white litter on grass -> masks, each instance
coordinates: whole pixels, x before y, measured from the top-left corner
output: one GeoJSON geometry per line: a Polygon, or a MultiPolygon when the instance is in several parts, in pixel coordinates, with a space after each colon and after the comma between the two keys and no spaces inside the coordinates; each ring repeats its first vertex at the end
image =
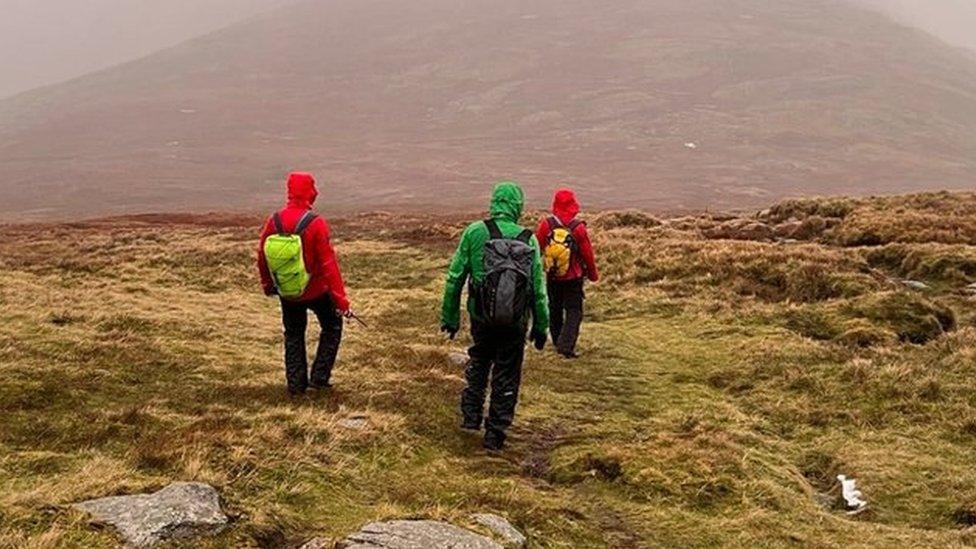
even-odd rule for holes
{"type": "Polygon", "coordinates": [[[844,475],[838,475],[837,478],[841,484],[842,490],[842,495],[845,501],[849,514],[854,514],[858,513],[866,508],[868,504],[862,497],[864,495],[856,488],[856,479],[849,479],[844,475]]]}
{"type": "Polygon", "coordinates": [[[902,280],[903,284],[907,287],[914,290],[920,291],[924,291],[930,289],[930,286],[923,282],[912,280],[902,280]]]}
{"type": "Polygon", "coordinates": [[[688,142],[684,144],[685,147],[691,149],[697,149],[698,147],[698,145],[696,143],[692,142],[688,142]]]}

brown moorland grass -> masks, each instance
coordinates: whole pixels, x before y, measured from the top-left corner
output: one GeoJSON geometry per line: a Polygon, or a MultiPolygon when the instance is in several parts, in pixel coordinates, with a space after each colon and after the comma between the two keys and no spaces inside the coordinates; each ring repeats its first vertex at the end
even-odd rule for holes
{"type": "MultiPolygon", "coordinates": [[[[675,222],[636,213],[599,213],[590,221],[607,279],[589,288],[589,318],[577,363],[558,360],[551,352],[528,354],[523,399],[510,449],[500,457],[488,456],[456,430],[456,403],[463,372],[447,358],[463,344],[447,344],[436,333],[441,277],[461,220],[383,214],[336,220],[338,245],[357,308],[370,323],[370,331],[350,325],[333,390],[301,401],[288,401],[280,367],[280,323],[275,303],[256,293],[252,269],[255,219],[154,216],[58,226],[0,228],[0,547],[109,547],[118,543],[111,532],[92,528],[65,505],[80,499],[150,490],[175,480],[198,480],[214,484],[235,521],[205,547],[289,547],[318,534],[336,538],[374,519],[428,516],[470,526],[468,516],[479,511],[502,512],[529,535],[531,547],[967,546],[976,543],[976,402],[971,398],[976,365],[974,303],[961,288],[976,281],[964,264],[939,258],[973,256],[972,243],[914,242],[916,235],[893,235],[892,245],[868,248],[830,245],[835,240],[789,244],[705,239],[700,230],[716,220],[704,217],[675,222]],[[872,508],[850,518],[836,508],[835,474],[856,476],[872,508]],[[930,283],[929,291],[912,291],[899,281],[908,276],[930,283]],[[368,418],[362,431],[342,427],[342,419],[368,418]]],[[[887,200],[932,216],[924,197],[851,202],[842,224],[862,212],[883,212],[887,200]]],[[[970,196],[942,196],[935,203],[960,204],[952,234],[966,234],[970,196]]],[[[882,214],[863,214],[881,224],[869,229],[885,235],[894,230],[882,214]]],[[[843,206],[802,206],[810,215],[832,215],[843,206]]]]}

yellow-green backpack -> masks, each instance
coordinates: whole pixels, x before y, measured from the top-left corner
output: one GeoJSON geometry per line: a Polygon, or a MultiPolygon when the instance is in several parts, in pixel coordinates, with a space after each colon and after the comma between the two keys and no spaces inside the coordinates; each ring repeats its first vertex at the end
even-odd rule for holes
{"type": "Polygon", "coordinates": [[[264,250],[269,270],[279,295],[286,299],[295,299],[300,297],[304,292],[310,280],[310,275],[305,265],[301,235],[317,217],[313,212],[309,211],[303,215],[293,232],[285,232],[279,212],[274,214],[273,219],[276,233],[267,238],[264,245],[264,250]]]}

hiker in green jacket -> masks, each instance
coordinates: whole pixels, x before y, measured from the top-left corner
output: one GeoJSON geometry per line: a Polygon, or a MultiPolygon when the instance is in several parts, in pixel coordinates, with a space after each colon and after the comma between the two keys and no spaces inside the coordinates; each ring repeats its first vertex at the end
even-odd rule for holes
{"type": "Polygon", "coordinates": [[[507,430],[513,422],[518,397],[527,331],[539,351],[545,346],[549,324],[546,280],[537,239],[533,232],[517,224],[523,212],[524,196],[522,189],[515,182],[502,182],[495,187],[491,200],[490,219],[471,224],[464,232],[448,272],[441,316],[442,329],[453,340],[460,328],[460,304],[464,284],[469,283],[467,307],[474,344],[469,350],[470,358],[466,372],[467,387],[462,396],[463,430],[478,431],[482,428],[486,391],[491,378],[491,401],[485,426],[484,445],[487,450],[500,450],[504,445],[507,430]],[[533,320],[528,332],[530,315],[533,320]]]}

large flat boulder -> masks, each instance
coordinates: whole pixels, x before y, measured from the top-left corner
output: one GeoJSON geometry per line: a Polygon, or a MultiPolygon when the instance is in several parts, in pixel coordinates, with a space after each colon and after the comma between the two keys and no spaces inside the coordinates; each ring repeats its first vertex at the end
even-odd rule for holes
{"type": "Polygon", "coordinates": [[[229,518],[221,511],[219,496],[213,487],[205,484],[180,482],[169,485],[156,493],[109,497],[77,503],[73,507],[91,515],[96,523],[109,525],[116,528],[127,546],[137,548],[151,547],[173,540],[183,540],[200,536],[218,534],[227,524],[229,518]]]}
{"type": "Polygon", "coordinates": [[[339,546],[346,549],[502,549],[501,545],[485,537],[443,522],[424,520],[408,521],[401,520],[368,524],[358,532],[347,537],[339,546]]]}

